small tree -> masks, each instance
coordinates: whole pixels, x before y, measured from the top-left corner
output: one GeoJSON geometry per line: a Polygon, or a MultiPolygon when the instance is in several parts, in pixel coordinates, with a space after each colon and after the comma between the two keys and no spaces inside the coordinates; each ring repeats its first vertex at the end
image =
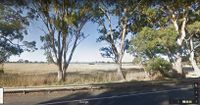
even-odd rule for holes
{"type": "Polygon", "coordinates": [[[169,77],[170,75],[169,76],[169,71],[172,70],[172,64],[169,62],[159,57],[155,57],[157,58],[153,58],[148,61],[147,62],[145,66],[145,71],[146,71],[151,75],[149,76],[153,76],[159,73],[160,74],[165,77],[169,77]]]}
{"type": "Polygon", "coordinates": [[[133,64],[137,65],[141,65],[142,63],[142,58],[139,56],[138,56],[134,58],[132,62],[133,64]]]}
{"type": "Polygon", "coordinates": [[[24,63],[29,63],[29,60],[25,60],[24,63]]]}
{"type": "MultiPolygon", "coordinates": [[[[142,64],[146,63],[145,68],[147,72],[148,70],[150,74],[154,74],[158,72],[162,74],[163,76],[167,76],[168,75],[167,72],[163,71],[165,69],[160,69],[159,66],[166,66],[164,65],[170,63],[172,64],[175,60],[175,52],[177,47],[175,41],[176,43],[176,39],[177,35],[176,32],[172,26],[171,27],[156,29],[154,29],[147,27],[142,28],[142,29],[136,36],[132,37],[130,50],[134,52],[137,57],[140,57],[142,61],[146,61],[142,64]],[[163,59],[163,57],[167,57],[169,61],[169,62],[163,59]]],[[[170,69],[168,70],[173,70],[171,69],[170,69]]]]}
{"type": "Polygon", "coordinates": [[[16,62],[19,63],[23,63],[25,61],[22,59],[20,59],[16,62]]]}

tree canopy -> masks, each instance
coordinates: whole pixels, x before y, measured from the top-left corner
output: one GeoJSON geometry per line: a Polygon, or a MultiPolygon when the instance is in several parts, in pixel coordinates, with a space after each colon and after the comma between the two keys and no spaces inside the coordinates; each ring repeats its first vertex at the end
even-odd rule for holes
{"type": "Polygon", "coordinates": [[[176,45],[176,39],[177,35],[176,32],[173,27],[164,28],[158,29],[153,29],[148,27],[144,27],[137,35],[132,38],[131,43],[132,45],[130,49],[132,51],[136,51],[136,55],[138,54],[143,55],[149,58],[152,58],[158,55],[159,54],[166,55],[175,53],[176,45]]]}
{"type": "Polygon", "coordinates": [[[82,31],[82,29],[87,22],[92,19],[92,9],[91,2],[87,1],[65,0],[59,1],[61,0],[53,0],[55,1],[47,0],[48,1],[40,0],[37,0],[33,1],[33,6],[40,19],[41,19],[45,26],[47,30],[41,30],[45,33],[44,34],[41,38],[42,43],[43,41],[43,45],[42,49],[44,49],[48,61],[52,62],[58,66],[58,81],[65,81],[66,71],[70,63],[73,56],[73,54],[76,48],[81,41],[87,37],[82,31]]]}
{"type": "Polygon", "coordinates": [[[10,6],[17,5],[15,4],[4,4],[8,2],[6,2],[0,4],[0,63],[4,63],[11,55],[18,55],[24,51],[24,50],[29,51],[31,51],[36,50],[35,46],[36,42],[34,41],[30,42],[22,40],[24,39],[24,35],[27,35],[27,31],[26,28],[29,24],[28,20],[26,16],[23,16],[22,12],[20,10],[14,9],[10,6]]]}

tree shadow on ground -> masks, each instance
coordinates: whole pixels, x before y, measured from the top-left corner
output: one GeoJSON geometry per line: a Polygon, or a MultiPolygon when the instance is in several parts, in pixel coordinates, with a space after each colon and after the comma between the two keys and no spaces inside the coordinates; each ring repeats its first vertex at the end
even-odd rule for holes
{"type": "MultiPolygon", "coordinates": [[[[136,81],[132,82],[116,83],[110,84],[106,84],[107,91],[104,92],[96,95],[95,96],[92,92],[94,91],[89,90],[85,92],[78,92],[67,96],[55,98],[44,102],[38,103],[39,104],[43,104],[48,105],[46,104],[57,105],[168,105],[169,103],[169,99],[175,98],[178,99],[193,99],[194,95],[192,94],[194,94],[192,89],[185,91],[187,90],[179,90],[168,92],[159,92],[159,90],[177,88],[183,85],[183,83],[179,82],[177,82],[174,84],[169,85],[161,83],[157,83],[152,81],[148,82],[142,81],[136,81]],[[150,93],[148,94],[143,94],[145,93],[150,93]]],[[[188,85],[192,85],[192,82],[191,84],[188,85]]],[[[103,88],[105,87],[100,87],[103,88]]]]}

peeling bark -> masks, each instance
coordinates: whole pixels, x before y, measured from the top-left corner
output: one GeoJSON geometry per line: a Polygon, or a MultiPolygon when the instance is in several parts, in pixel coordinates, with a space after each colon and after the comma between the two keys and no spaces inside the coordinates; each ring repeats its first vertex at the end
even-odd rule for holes
{"type": "Polygon", "coordinates": [[[177,72],[177,73],[182,75],[183,74],[182,67],[182,58],[179,53],[178,53],[176,57],[176,60],[173,66],[173,67],[177,72]]]}
{"type": "MultiPolygon", "coordinates": [[[[118,66],[117,73],[119,77],[120,75],[122,79],[125,80],[125,77],[123,73],[121,67],[122,69],[122,61],[124,54],[125,49],[124,46],[125,43],[124,42],[126,37],[127,31],[127,20],[128,20],[126,16],[125,15],[122,19],[121,24],[122,22],[122,29],[123,29],[121,34],[121,38],[119,52],[119,58],[117,62],[118,66]]],[[[126,7],[124,10],[124,11],[126,15],[127,10],[126,7]]]]}
{"type": "Polygon", "coordinates": [[[190,52],[191,50],[190,54],[190,58],[189,59],[192,66],[196,75],[196,76],[200,77],[200,71],[199,67],[198,67],[195,59],[194,58],[194,49],[193,42],[193,38],[190,38],[190,52]]]}
{"type": "Polygon", "coordinates": [[[63,74],[62,70],[58,70],[57,74],[58,72],[57,76],[57,80],[60,82],[64,80],[63,75],[63,74]]]}
{"type": "Polygon", "coordinates": [[[122,71],[122,65],[123,64],[119,63],[117,65],[117,75],[118,79],[123,80],[125,80],[125,76],[123,72],[122,71]]]}
{"type": "MultiPolygon", "coordinates": [[[[177,20],[172,20],[173,26],[174,24],[175,30],[176,30],[178,35],[179,35],[179,38],[177,40],[178,50],[175,55],[176,58],[174,63],[173,68],[174,69],[178,72],[177,73],[182,75],[183,74],[182,69],[182,56],[181,58],[182,51],[181,51],[183,39],[181,38],[183,38],[182,33],[183,33],[185,32],[181,32],[180,34],[178,25],[177,20]]],[[[182,30],[180,31],[184,31],[186,30],[182,30]]],[[[182,25],[184,25],[183,23],[182,25]]],[[[184,29],[183,27],[182,29],[184,29]]]]}
{"type": "MultiPolygon", "coordinates": [[[[112,49],[112,51],[114,55],[113,59],[116,64],[117,68],[117,75],[118,79],[125,80],[125,77],[122,70],[122,61],[124,54],[125,49],[124,46],[125,42],[124,42],[126,37],[127,31],[127,22],[128,20],[126,16],[124,15],[119,17],[120,21],[120,27],[122,30],[120,33],[119,44],[119,48],[118,45],[115,44],[115,41],[114,36],[112,30],[113,32],[111,21],[111,19],[107,12],[102,8],[100,6],[101,11],[105,14],[106,20],[108,20],[108,24],[110,33],[110,37],[107,37],[110,39],[106,39],[106,40],[110,45],[112,49]]],[[[103,26],[105,30],[106,28],[105,23],[101,20],[100,22],[103,26]]],[[[125,15],[127,13],[127,9],[125,7],[124,11],[125,15]]]]}

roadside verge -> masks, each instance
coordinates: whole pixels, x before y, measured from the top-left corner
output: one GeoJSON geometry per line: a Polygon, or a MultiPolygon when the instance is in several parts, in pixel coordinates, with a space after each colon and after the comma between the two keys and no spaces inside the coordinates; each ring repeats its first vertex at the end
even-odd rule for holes
{"type": "Polygon", "coordinates": [[[169,88],[175,88],[179,87],[183,85],[192,85],[194,81],[199,81],[199,79],[173,79],[175,80],[171,80],[155,81],[139,81],[121,82],[106,83],[98,84],[92,84],[74,85],[62,85],[56,86],[58,85],[50,86],[43,86],[25,87],[4,87],[4,93],[20,93],[37,92],[44,92],[61,91],[70,91],[83,90],[98,89],[102,89],[125,88],[135,88],[139,89],[149,87],[153,87],[158,89],[169,88]]]}

